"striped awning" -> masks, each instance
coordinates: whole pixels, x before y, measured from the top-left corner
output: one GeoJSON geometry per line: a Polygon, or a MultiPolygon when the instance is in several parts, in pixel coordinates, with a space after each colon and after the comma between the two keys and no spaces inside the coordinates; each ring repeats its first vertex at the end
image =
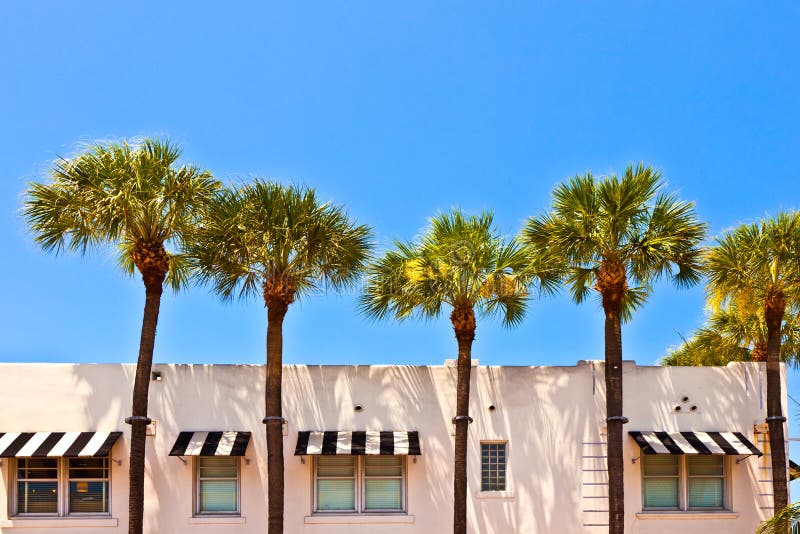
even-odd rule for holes
{"type": "Polygon", "coordinates": [[[169,454],[171,456],[244,456],[251,436],[251,432],[231,431],[197,431],[195,432],[180,432],[178,437],[169,454]]]}
{"type": "Polygon", "coordinates": [[[299,431],[295,455],[421,455],[419,436],[418,431],[299,431]]]}
{"type": "Polygon", "coordinates": [[[762,452],[740,432],[669,432],[647,431],[633,431],[629,433],[641,448],[643,454],[671,454],[675,455],[692,454],[745,455],[753,455],[762,456],[762,452]]]}
{"type": "Polygon", "coordinates": [[[0,458],[27,457],[98,457],[107,456],[122,432],[9,432],[0,434],[0,458]]]}

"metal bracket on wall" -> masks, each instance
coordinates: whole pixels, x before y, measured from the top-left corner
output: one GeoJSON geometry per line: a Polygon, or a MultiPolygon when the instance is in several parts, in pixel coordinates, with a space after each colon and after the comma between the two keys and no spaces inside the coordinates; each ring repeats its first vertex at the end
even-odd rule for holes
{"type": "Polygon", "coordinates": [[[184,458],[181,456],[175,456],[185,465],[189,464],[188,463],[188,461],[184,458]]]}

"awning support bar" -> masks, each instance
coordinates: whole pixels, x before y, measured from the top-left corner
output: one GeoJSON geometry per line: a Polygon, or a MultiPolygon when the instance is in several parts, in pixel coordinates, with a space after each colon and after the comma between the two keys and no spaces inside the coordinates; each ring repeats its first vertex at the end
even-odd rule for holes
{"type": "Polygon", "coordinates": [[[736,459],[735,463],[738,465],[740,463],[752,456],[754,456],[753,454],[749,454],[749,455],[744,456],[741,458],[736,459]]]}

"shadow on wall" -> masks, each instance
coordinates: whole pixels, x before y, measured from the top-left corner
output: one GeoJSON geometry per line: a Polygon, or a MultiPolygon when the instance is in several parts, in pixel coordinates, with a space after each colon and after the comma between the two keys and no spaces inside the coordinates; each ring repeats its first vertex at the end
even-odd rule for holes
{"type": "MultiPolygon", "coordinates": [[[[762,442],[758,444],[753,425],[763,423],[766,416],[765,363],[729,363],[727,367],[705,367],[701,376],[694,367],[633,367],[625,371],[625,413],[631,418],[624,431],[643,430],[692,431],[740,431],[766,453],[762,442]]],[[[766,492],[772,493],[771,482],[763,480],[770,477],[761,475],[764,464],[769,465],[768,454],[760,458],[736,456],[730,458],[733,495],[727,497],[733,500],[733,510],[740,513],[743,521],[749,521],[753,524],[737,524],[736,527],[752,533],[760,522],[771,515],[772,497],[761,495],[766,492]]],[[[636,485],[628,484],[630,477],[626,481],[626,506],[641,510],[641,480],[635,476],[636,485]]],[[[640,450],[626,434],[625,466],[640,470],[640,463],[632,464],[631,459],[641,455],[640,450]]],[[[632,520],[631,533],[646,529],[635,516],[632,520]]]]}
{"type": "MultiPolygon", "coordinates": [[[[420,430],[422,455],[409,461],[409,478],[408,507],[412,513],[432,504],[438,509],[437,515],[418,519],[433,531],[443,531],[452,527],[452,441],[449,434],[453,412],[452,404],[455,388],[437,387],[435,368],[410,366],[314,366],[292,365],[284,370],[284,415],[289,421],[289,435],[294,437],[296,430],[420,430]],[[354,411],[354,404],[361,404],[364,411],[354,411]],[[429,461],[434,456],[438,461],[429,461]]],[[[286,456],[293,454],[293,449],[286,456]]]]}
{"type": "MultiPolygon", "coordinates": [[[[572,525],[582,529],[582,460],[584,441],[599,440],[604,411],[604,381],[601,362],[581,362],[575,367],[474,367],[470,413],[475,420],[469,433],[469,522],[481,534],[504,534],[508,532],[556,532],[572,525]],[[509,441],[509,479],[514,499],[480,499],[480,443],[481,439],[509,441]]],[[[390,366],[319,366],[287,365],[284,370],[284,416],[288,421],[288,435],[285,440],[287,524],[301,524],[310,510],[310,465],[295,461],[293,454],[298,430],[420,430],[422,456],[409,463],[409,508],[431,533],[452,529],[453,425],[456,373],[453,367],[390,366]],[[289,482],[299,475],[303,483],[289,482]],[[355,412],[356,402],[365,409],[355,412]]],[[[168,531],[171,525],[154,523],[156,517],[183,522],[191,512],[191,461],[188,466],[167,455],[179,430],[246,430],[253,436],[247,455],[252,463],[243,467],[243,511],[266,513],[266,442],[263,419],[265,366],[235,365],[159,365],[165,381],[151,384],[149,415],[159,423],[156,438],[148,438],[147,467],[150,485],[146,488],[148,529],[168,531]],[[171,513],[157,514],[162,502],[185,509],[187,515],[171,513]]],[[[699,373],[693,368],[638,367],[625,362],[625,415],[631,419],[624,430],[737,430],[752,438],[752,423],[764,421],[763,380],[756,364],[733,364],[726,368],[708,368],[699,373]],[[698,410],[676,412],[674,408],[682,396],[688,396],[698,410]]],[[[67,398],[62,384],[53,384],[47,410],[36,404],[20,406],[15,417],[31,424],[30,430],[49,429],[55,419],[74,429],[124,430],[124,444],[116,446],[114,456],[126,455],[130,429],[121,422],[129,412],[134,365],[72,365],[72,387],[67,398]],[[83,413],[73,413],[79,403],[83,413]]],[[[755,457],[733,466],[738,488],[734,487],[736,509],[754,517],[764,503],[755,488],[759,483],[755,457]]],[[[629,460],[640,455],[637,445],[625,434],[626,504],[628,516],[641,509],[640,480],[627,471],[641,468],[629,460]]],[[[63,368],[41,366],[36,387],[46,391],[51,381],[63,381],[63,368]]],[[[113,515],[127,521],[127,495],[115,494],[113,515]]],[[[632,517],[631,532],[643,527],[632,517]]]]}

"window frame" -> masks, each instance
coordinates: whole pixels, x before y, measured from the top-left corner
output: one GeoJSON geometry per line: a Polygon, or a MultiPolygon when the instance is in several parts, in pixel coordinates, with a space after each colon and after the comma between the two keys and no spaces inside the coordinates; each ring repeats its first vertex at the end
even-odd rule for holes
{"type": "Polygon", "coordinates": [[[658,456],[642,454],[640,463],[641,497],[641,507],[643,513],[673,512],[678,513],[715,513],[731,511],[732,507],[730,498],[732,494],[731,487],[731,472],[729,455],[717,454],[710,456],[717,456],[722,458],[722,476],[716,475],[694,475],[690,477],[688,473],[688,458],[695,455],[671,455],[678,456],[678,508],[650,507],[645,507],[645,486],[644,482],[646,478],[668,478],[664,476],[645,476],[645,459],[649,456],[658,456]],[[722,507],[717,508],[689,507],[689,478],[721,478],[722,482],[722,507]]]}
{"type": "Polygon", "coordinates": [[[107,478],[70,478],[70,461],[78,458],[62,458],[64,466],[64,483],[65,517],[82,517],[109,516],[111,507],[111,464],[110,457],[106,456],[97,458],[105,460],[105,465],[103,468],[107,473],[107,478]],[[77,482],[106,482],[107,486],[106,501],[107,512],[70,512],[71,500],[70,483],[74,481],[77,482]]]}
{"type": "Polygon", "coordinates": [[[313,513],[326,514],[360,514],[359,489],[360,465],[359,456],[347,455],[342,455],[353,459],[354,468],[353,469],[353,476],[327,476],[319,477],[318,473],[319,459],[323,456],[315,456],[313,459],[312,473],[313,483],[313,513]],[[325,480],[353,480],[353,510],[319,510],[318,503],[318,482],[320,479],[325,480]]]}
{"type": "Polygon", "coordinates": [[[20,460],[29,460],[34,457],[19,457],[10,459],[10,472],[11,491],[8,492],[11,499],[10,516],[17,518],[39,518],[46,519],[107,517],[111,517],[112,503],[112,475],[111,456],[107,455],[102,457],[86,457],[90,458],[102,458],[106,460],[106,467],[108,475],[107,479],[69,479],[69,461],[71,457],[45,457],[56,460],[57,472],[57,479],[19,479],[18,475],[20,460]],[[30,480],[51,482],[55,480],[57,490],[56,513],[25,513],[19,511],[19,482],[30,480]],[[107,512],[70,512],[70,495],[69,486],[71,480],[78,481],[106,481],[108,486],[107,497],[107,512]]]}
{"type": "Polygon", "coordinates": [[[689,461],[690,457],[688,456],[684,459],[686,485],[685,494],[686,498],[685,505],[685,511],[696,512],[713,511],[715,512],[727,510],[729,489],[728,487],[729,479],[729,467],[726,455],[711,455],[721,457],[722,475],[689,475],[689,461]],[[722,497],[722,503],[721,507],[691,507],[689,500],[689,484],[691,479],[720,479],[722,483],[721,485],[722,497]]]}
{"type": "Polygon", "coordinates": [[[229,456],[224,458],[233,458],[236,469],[236,510],[229,512],[222,511],[204,512],[200,510],[201,504],[201,486],[200,482],[203,480],[231,480],[231,477],[200,478],[200,473],[201,459],[207,457],[201,456],[195,456],[193,464],[193,483],[194,487],[193,498],[193,511],[192,516],[205,518],[212,517],[241,517],[241,458],[237,456],[229,456]]]}
{"type": "Polygon", "coordinates": [[[479,468],[480,486],[480,492],[486,494],[491,494],[508,493],[510,490],[509,467],[509,457],[510,449],[508,440],[481,440],[479,443],[479,460],[480,464],[479,468]],[[504,489],[483,489],[483,476],[484,472],[483,453],[483,445],[504,445],[504,462],[503,466],[504,482],[504,489]]]}
{"type": "Polygon", "coordinates": [[[314,455],[311,468],[312,474],[312,513],[322,515],[349,515],[358,516],[381,515],[408,515],[407,500],[408,468],[407,455],[392,455],[401,458],[401,465],[402,473],[400,477],[394,476],[366,476],[366,459],[370,455],[340,455],[352,457],[354,461],[354,477],[342,477],[318,476],[318,470],[319,460],[323,455],[314,455]],[[346,480],[352,479],[354,483],[354,510],[320,510],[318,506],[318,481],[319,479],[346,480]],[[368,479],[401,479],[400,489],[401,493],[401,509],[366,509],[366,481],[368,479]]]}
{"type": "MultiPolygon", "coordinates": [[[[12,507],[13,517],[36,518],[48,518],[63,517],[62,512],[62,500],[63,496],[61,463],[59,458],[46,458],[56,460],[56,478],[37,479],[25,478],[19,478],[20,461],[28,461],[33,458],[27,457],[22,458],[14,458],[12,478],[12,507]],[[43,482],[56,483],[56,512],[20,512],[19,507],[19,500],[20,496],[19,485],[20,482],[43,482]]],[[[40,468],[43,469],[51,469],[49,468],[40,468]]]]}
{"type": "Polygon", "coordinates": [[[361,464],[362,470],[361,477],[361,495],[362,497],[360,509],[362,514],[406,513],[406,481],[407,479],[405,455],[391,455],[400,459],[401,472],[400,476],[378,476],[374,475],[370,476],[366,476],[366,467],[367,459],[371,457],[375,457],[379,458],[381,456],[369,456],[365,455],[360,457],[361,459],[357,463],[361,464]],[[400,499],[401,505],[400,509],[367,509],[366,506],[366,483],[368,479],[377,480],[400,480],[400,499]]]}
{"type": "Polygon", "coordinates": [[[645,465],[646,461],[649,456],[658,457],[662,455],[643,455],[643,459],[641,463],[642,495],[642,510],[652,512],[675,511],[682,511],[682,498],[684,482],[683,479],[683,459],[677,455],[663,455],[671,458],[677,459],[677,473],[674,475],[647,475],[645,465]],[[646,486],[645,481],[648,479],[667,479],[665,478],[675,479],[677,483],[676,507],[663,507],[645,506],[646,500],[646,486]]]}

